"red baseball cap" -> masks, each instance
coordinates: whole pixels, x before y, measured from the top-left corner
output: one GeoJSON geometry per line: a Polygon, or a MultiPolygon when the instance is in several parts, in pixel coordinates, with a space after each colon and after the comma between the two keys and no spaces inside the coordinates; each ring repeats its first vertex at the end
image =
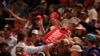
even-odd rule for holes
{"type": "Polygon", "coordinates": [[[51,19],[58,19],[59,18],[59,14],[56,12],[52,12],[50,16],[51,19]]]}
{"type": "Polygon", "coordinates": [[[36,17],[37,19],[41,19],[44,18],[40,15],[37,15],[36,17]]]}

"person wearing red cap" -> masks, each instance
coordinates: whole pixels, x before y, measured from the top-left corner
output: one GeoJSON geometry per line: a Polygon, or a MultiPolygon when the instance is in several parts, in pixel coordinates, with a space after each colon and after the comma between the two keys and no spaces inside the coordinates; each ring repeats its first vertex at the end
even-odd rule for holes
{"type": "Polygon", "coordinates": [[[59,17],[58,13],[56,12],[52,12],[50,16],[51,19],[58,19],[59,17]]]}
{"type": "Polygon", "coordinates": [[[49,10],[50,14],[50,18],[53,19],[58,19],[59,17],[59,15],[56,9],[56,5],[52,4],[51,6],[50,4],[49,10]]]}

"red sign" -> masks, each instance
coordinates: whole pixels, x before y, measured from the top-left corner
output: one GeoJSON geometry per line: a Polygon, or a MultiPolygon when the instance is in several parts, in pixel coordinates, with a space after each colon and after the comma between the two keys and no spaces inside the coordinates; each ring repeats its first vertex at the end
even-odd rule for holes
{"type": "Polygon", "coordinates": [[[43,37],[43,41],[47,43],[51,43],[55,41],[63,39],[66,33],[66,32],[57,28],[55,28],[52,30],[43,37]]]}

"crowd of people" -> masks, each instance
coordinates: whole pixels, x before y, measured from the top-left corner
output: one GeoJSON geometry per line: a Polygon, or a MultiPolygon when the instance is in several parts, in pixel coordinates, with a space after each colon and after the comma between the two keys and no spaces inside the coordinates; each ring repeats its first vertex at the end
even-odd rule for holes
{"type": "Polygon", "coordinates": [[[38,6],[34,4],[35,8],[29,7],[29,4],[26,3],[22,0],[16,0],[14,3],[14,0],[0,0],[0,56],[100,56],[100,1],[98,0],[59,0],[59,3],[57,4],[47,4],[49,3],[44,0],[41,0],[41,1],[38,6]],[[55,28],[57,28],[66,32],[66,33],[63,38],[63,39],[55,41],[49,44],[44,41],[43,40],[44,36],[55,28]],[[13,18],[13,20],[11,21],[9,21],[9,18],[13,18]],[[8,20],[5,20],[5,18],[8,19],[8,20]],[[8,21],[9,22],[11,23],[9,25],[8,21]]]}

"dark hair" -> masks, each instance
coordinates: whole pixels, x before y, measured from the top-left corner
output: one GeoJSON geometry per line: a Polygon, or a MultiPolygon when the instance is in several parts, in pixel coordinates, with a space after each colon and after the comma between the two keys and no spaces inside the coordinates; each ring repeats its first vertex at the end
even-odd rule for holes
{"type": "Polygon", "coordinates": [[[3,42],[1,43],[0,44],[0,48],[4,47],[2,46],[7,46],[8,48],[8,44],[4,42],[3,42]]]}
{"type": "Polygon", "coordinates": [[[18,42],[24,40],[25,36],[27,36],[23,33],[21,33],[23,32],[17,33],[18,37],[17,36],[18,42]]]}
{"type": "Polygon", "coordinates": [[[90,40],[88,41],[92,44],[95,44],[96,41],[92,41],[90,40]]]}
{"type": "Polygon", "coordinates": [[[12,29],[12,27],[10,26],[6,27],[4,27],[4,30],[11,31],[12,29]]]}
{"type": "Polygon", "coordinates": [[[57,11],[57,6],[55,4],[51,4],[49,7],[51,6],[54,10],[55,11],[57,11]]]}

